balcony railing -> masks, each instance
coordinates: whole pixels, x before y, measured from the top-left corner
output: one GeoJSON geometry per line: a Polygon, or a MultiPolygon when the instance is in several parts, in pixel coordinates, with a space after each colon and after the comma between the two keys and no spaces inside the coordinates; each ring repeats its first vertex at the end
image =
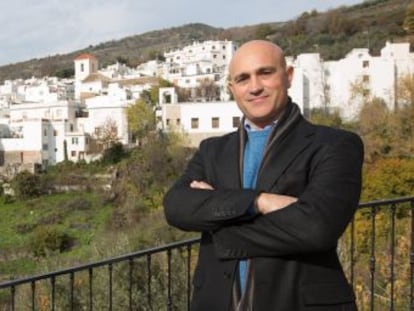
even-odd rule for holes
{"type": "MultiPolygon", "coordinates": [[[[31,277],[0,283],[0,311],[32,310],[189,310],[191,291],[191,277],[196,262],[199,239],[193,239],[141,251],[114,258],[31,277]]],[[[414,310],[414,197],[384,200],[360,204],[359,209],[350,225],[338,244],[338,251],[348,278],[355,290],[360,311],[367,310],[414,310]]]]}

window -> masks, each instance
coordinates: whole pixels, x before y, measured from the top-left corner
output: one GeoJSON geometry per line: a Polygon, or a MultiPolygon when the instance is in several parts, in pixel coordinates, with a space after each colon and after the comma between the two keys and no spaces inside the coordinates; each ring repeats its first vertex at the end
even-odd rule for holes
{"type": "Polygon", "coordinates": [[[199,119],[197,118],[191,118],[191,128],[194,129],[198,129],[199,125],[199,119]]]}
{"type": "Polygon", "coordinates": [[[240,123],[240,117],[233,117],[232,124],[233,122],[233,128],[235,128],[239,127],[240,123]]]}
{"type": "Polygon", "coordinates": [[[73,124],[70,124],[70,132],[73,132],[74,131],[74,127],[73,124]]]}
{"type": "Polygon", "coordinates": [[[53,136],[58,136],[58,134],[57,130],[54,130],[53,132],[53,136]]]}
{"type": "Polygon", "coordinates": [[[78,137],[72,137],[72,145],[78,145],[78,137]]]}
{"type": "Polygon", "coordinates": [[[219,117],[214,117],[211,119],[212,123],[212,128],[215,129],[219,128],[219,117]]]}
{"type": "Polygon", "coordinates": [[[181,121],[180,118],[177,118],[176,121],[176,125],[179,126],[181,125],[181,121]]]}
{"type": "Polygon", "coordinates": [[[166,119],[166,125],[169,126],[170,124],[170,119],[166,119]]]}
{"type": "Polygon", "coordinates": [[[76,151],[71,151],[71,155],[72,157],[76,157],[76,151]]]}
{"type": "Polygon", "coordinates": [[[47,129],[44,129],[43,132],[43,136],[45,136],[46,138],[47,134],[47,129]]]}
{"type": "Polygon", "coordinates": [[[80,66],[80,71],[83,72],[84,72],[84,66],[83,62],[80,66]]]}
{"type": "Polygon", "coordinates": [[[42,146],[42,150],[45,151],[49,150],[48,149],[48,144],[43,144],[42,146]]]}
{"type": "Polygon", "coordinates": [[[365,61],[364,60],[362,64],[363,68],[368,68],[369,66],[369,62],[370,61],[366,60],[365,61]]]}
{"type": "Polygon", "coordinates": [[[363,77],[363,81],[364,83],[368,83],[370,80],[370,79],[369,75],[364,75],[363,77]]]}

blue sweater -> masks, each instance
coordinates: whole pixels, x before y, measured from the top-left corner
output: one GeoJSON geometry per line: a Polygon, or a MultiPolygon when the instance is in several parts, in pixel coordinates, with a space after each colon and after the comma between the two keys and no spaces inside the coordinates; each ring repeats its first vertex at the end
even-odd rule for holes
{"type": "MultiPolygon", "coordinates": [[[[247,142],[245,146],[244,152],[243,171],[243,188],[248,189],[254,189],[256,185],[257,176],[266,143],[272,129],[271,125],[262,130],[255,131],[247,129],[247,142]]],[[[246,283],[247,275],[247,264],[246,260],[239,260],[239,267],[241,290],[242,294],[244,292],[246,283]]]]}

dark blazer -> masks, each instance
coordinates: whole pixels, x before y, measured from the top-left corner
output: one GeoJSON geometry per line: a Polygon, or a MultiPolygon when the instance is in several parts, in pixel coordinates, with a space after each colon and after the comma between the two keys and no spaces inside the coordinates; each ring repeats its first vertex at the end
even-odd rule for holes
{"type": "Polygon", "coordinates": [[[202,237],[198,260],[193,279],[194,288],[191,309],[195,311],[231,311],[232,285],[236,276],[238,259],[249,258],[253,268],[254,282],[253,311],[340,310],[356,310],[354,292],[345,277],[336,253],[337,241],[352,218],[359,200],[361,185],[361,169],[363,158],[363,147],[360,138],[351,132],[313,125],[300,116],[299,120],[281,141],[269,150],[267,159],[260,169],[255,190],[241,189],[240,158],[244,144],[244,131],[242,127],[236,132],[220,137],[207,139],[202,142],[183,175],[167,193],[164,200],[165,214],[169,224],[184,230],[202,232],[202,237]],[[260,191],[296,196],[298,201],[283,209],[264,215],[250,215],[249,210],[260,191]],[[190,189],[189,184],[192,180],[203,180],[212,185],[216,190],[190,189]]]}

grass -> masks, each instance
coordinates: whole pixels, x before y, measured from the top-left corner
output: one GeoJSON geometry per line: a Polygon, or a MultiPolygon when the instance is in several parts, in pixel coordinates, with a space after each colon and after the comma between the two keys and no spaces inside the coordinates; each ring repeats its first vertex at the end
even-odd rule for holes
{"type": "Polygon", "coordinates": [[[35,257],[31,251],[33,241],[32,236],[35,229],[50,225],[57,226],[74,239],[74,245],[70,250],[62,253],[53,254],[63,258],[88,258],[90,251],[90,244],[96,236],[105,231],[105,227],[111,214],[112,206],[102,199],[102,194],[94,193],[65,193],[63,194],[55,194],[25,201],[17,201],[10,203],[0,203],[0,250],[0,279],[4,279],[5,276],[14,275],[32,274],[38,271],[38,264],[41,260],[35,257]]]}

